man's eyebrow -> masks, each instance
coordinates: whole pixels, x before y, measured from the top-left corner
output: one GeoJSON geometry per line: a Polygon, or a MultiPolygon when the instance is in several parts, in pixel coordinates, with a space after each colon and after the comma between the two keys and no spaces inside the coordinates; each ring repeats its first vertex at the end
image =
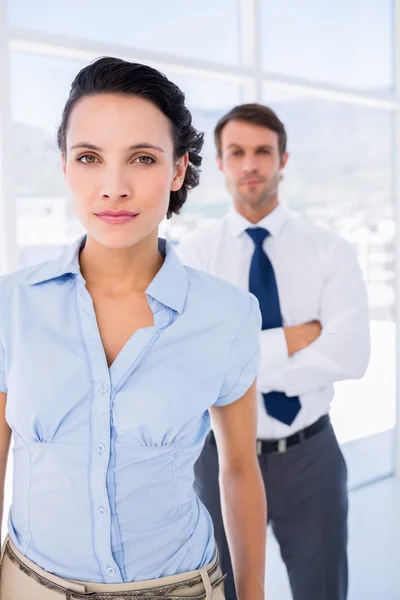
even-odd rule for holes
{"type": "MultiPolygon", "coordinates": [[[[268,144],[260,144],[258,147],[257,145],[255,149],[258,150],[263,148],[264,149],[274,150],[274,147],[268,144]]],[[[230,148],[238,148],[243,149],[243,148],[240,144],[236,143],[232,143],[227,146],[228,150],[230,148]]]]}

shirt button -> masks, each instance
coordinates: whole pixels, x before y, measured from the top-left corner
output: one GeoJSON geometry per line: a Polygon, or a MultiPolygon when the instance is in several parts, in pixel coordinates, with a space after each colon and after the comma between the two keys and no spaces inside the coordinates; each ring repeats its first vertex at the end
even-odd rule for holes
{"type": "Polygon", "coordinates": [[[106,515],[106,510],[103,508],[99,508],[97,512],[98,516],[101,517],[105,517],[106,515]]]}
{"type": "Polygon", "coordinates": [[[105,451],[105,445],[101,443],[97,445],[97,451],[100,455],[101,454],[105,451]]]}
{"type": "Polygon", "coordinates": [[[107,567],[106,572],[106,574],[110,576],[114,576],[116,571],[115,570],[113,567],[107,567]]]}
{"type": "Polygon", "coordinates": [[[108,392],[109,387],[106,383],[102,383],[99,385],[99,389],[100,393],[105,394],[108,392]]]}

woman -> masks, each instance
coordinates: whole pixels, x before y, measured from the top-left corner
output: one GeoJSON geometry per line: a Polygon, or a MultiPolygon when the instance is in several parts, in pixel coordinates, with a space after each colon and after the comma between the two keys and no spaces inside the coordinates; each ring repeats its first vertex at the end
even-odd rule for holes
{"type": "Polygon", "coordinates": [[[197,185],[203,136],[194,129],[181,91],[157,70],[112,58],[102,58],[82,70],[73,82],[58,134],[65,178],[77,216],[88,233],[57,259],[1,278],[0,374],[1,418],[1,476],[2,490],[11,429],[15,440],[13,501],[9,519],[9,535],[3,547],[1,563],[1,600],[77,598],[131,598],[146,592],[150,595],[219,598],[223,596],[222,574],[219,568],[210,516],[193,491],[193,468],[209,429],[209,408],[220,452],[222,492],[227,491],[225,514],[239,595],[242,600],[264,599],[265,501],[255,451],[256,422],[255,379],[258,363],[259,309],[253,297],[205,274],[182,266],[171,247],[158,237],[158,227],[163,218],[179,212],[190,189],[197,185]]]}

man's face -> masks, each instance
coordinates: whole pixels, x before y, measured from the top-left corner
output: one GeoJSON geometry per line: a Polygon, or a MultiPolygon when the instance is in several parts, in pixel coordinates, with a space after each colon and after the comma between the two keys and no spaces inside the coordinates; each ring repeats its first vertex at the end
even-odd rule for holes
{"type": "Polygon", "coordinates": [[[277,192],[279,183],[281,179],[281,170],[285,167],[288,157],[287,152],[280,157],[278,142],[278,134],[268,128],[242,121],[229,121],[222,131],[221,140],[221,155],[218,159],[219,168],[224,173],[228,190],[239,205],[245,204],[250,208],[260,208],[273,202],[277,202],[277,192]]]}

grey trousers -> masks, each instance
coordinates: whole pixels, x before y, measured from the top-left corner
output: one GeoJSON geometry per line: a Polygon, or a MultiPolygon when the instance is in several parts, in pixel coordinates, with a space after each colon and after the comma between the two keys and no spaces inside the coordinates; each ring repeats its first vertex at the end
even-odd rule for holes
{"type": "MultiPolygon", "coordinates": [[[[305,441],[288,449],[285,453],[274,453],[260,456],[259,459],[268,499],[268,517],[281,551],[282,558],[286,566],[294,600],[345,600],[347,596],[348,580],[347,551],[347,525],[348,505],[346,465],[331,424],[326,429],[305,441]]],[[[208,438],[195,468],[195,490],[209,511],[213,520],[222,569],[228,575],[225,585],[225,600],[236,600],[236,595],[231,562],[222,519],[218,477],[218,457],[215,443],[208,438]]]]}

